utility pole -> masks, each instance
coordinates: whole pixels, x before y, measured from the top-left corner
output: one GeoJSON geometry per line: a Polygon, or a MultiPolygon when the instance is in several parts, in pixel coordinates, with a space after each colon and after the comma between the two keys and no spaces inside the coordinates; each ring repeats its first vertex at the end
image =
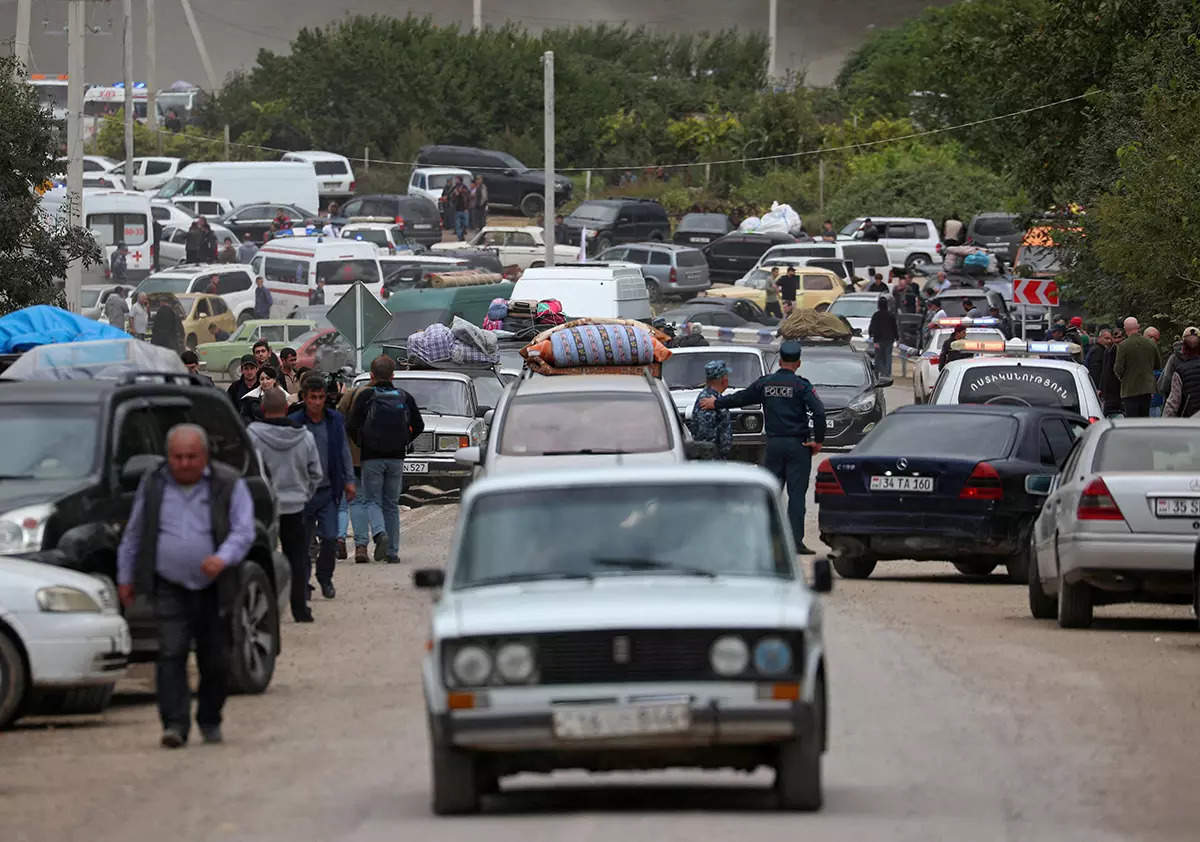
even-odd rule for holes
{"type": "MultiPolygon", "coordinates": [[[[82,227],[83,152],[82,127],[84,62],[85,0],[70,0],[68,7],[68,87],[67,152],[69,161],[67,170],[68,220],[71,227],[82,227]]],[[[65,292],[67,307],[72,312],[79,313],[82,278],[82,265],[80,261],[72,261],[67,267],[65,281],[65,292]]]]}
{"type": "Polygon", "coordinates": [[[156,61],[156,17],[155,0],[146,0],[146,75],[147,97],[147,125],[154,133],[156,144],[156,149],[161,155],[162,145],[161,137],[158,132],[159,127],[156,102],[157,84],[156,61]]]}
{"type": "Polygon", "coordinates": [[[778,0],[769,0],[769,12],[768,35],[769,44],[768,63],[768,81],[771,82],[775,79],[777,70],[776,64],[777,46],[777,30],[778,0]]]}
{"type": "Polygon", "coordinates": [[[478,34],[482,28],[482,0],[473,0],[473,31],[478,34]]]}
{"type": "MultiPolygon", "coordinates": [[[[218,92],[219,86],[201,33],[192,10],[190,0],[181,0],[182,7],[202,61],[210,86],[210,93],[215,96],[218,92]]],[[[225,159],[229,160],[230,154],[229,127],[227,123],[224,128],[225,147],[224,151],[225,159]]]]}
{"type": "Polygon", "coordinates": [[[30,49],[31,13],[31,0],[18,0],[16,26],[14,37],[13,54],[19,65],[18,75],[23,74],[27,76],[29,72],[30,49]]]}
{"type": "Polygon", "coordinates": [[[543,237],[545,245],[545,265],[551,267],[555,265],[554,255],[555,233],[553,218],[555,207],[555,121],[554,52],[548,51],[543,54],[544,74],[544,177],[543,237]]]}
{"type": "Polygon", "coordinates": [[[132,58],[133,54],[132,33],[132,0],[123,0],[122,23],[123,67],[123,79],[125,100],[124,113],[124,141],[125,159],[124,170],[127,189],[133,189],[133,175],[134,139],[133,132],[135,105],[134,100],[134,88],[132,74],[132,58]]]}

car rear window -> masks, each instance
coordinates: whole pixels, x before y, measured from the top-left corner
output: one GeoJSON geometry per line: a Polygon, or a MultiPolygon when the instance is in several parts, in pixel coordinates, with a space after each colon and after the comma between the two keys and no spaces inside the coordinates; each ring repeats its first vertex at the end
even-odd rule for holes
{"type": "Polygon", "coordinates": [[[677,230],[686,231],[725,231],[728,226],[727,218],[719,214],[688,214],[681,221],[677,230]]]}
{"type": "Polygon", "coordinates": [[[858,456],[887,455],[910,457],[944,457],[949,454],[959,457],[981,460],[1000,458],[1008,455],[1017,431],[1017,419],[1002,415],[991,416],[966,412],[954,413],[913,412],[887,415],[875,430],[865,438],[855,450],[858,456]]]}
{"type": "Polygon", "coordinates": [[[315,161],[313,164],[316,175],[321,176],[343,175],[347,173],[348,169],[344,162],[337,160],[326,160],[322,161],[315,161]]]}
{"type": "Polygon", "coordinates": [[[1137,427],[1124,429],[1118,428],[1104,432],[1098,445],[1093,464],[1093,471],[1181,472],[1188,473],[1200,473],[1200,438],[1193,429],[1156,427],[1152,431],[1145,428],[1137,427]]]}
{"type": "Polygon", "coordinates": [[[979,236],[1010,236],[1019,232],[1016,223],[1016,217],[984,217],[976,220],[975,234],[979,236]]]}
{"type": "Polygon", "coordinates": [[[1056,407],[1079,413],[1080,403],[1073,372],[1068,370],[1032,365],[1009,366],[975,366],[964,371],[957,402],[961,404],[990,404],[1056,407]]]}
{"type": "Polygon", "coordinates": [[[890,265],[890,259],[884,246],[877,244],[865,244],[843,243],[842,248],[842,253],[844,257],[851,260],[856,267],[863,267],[867,266],[878,267],[890,265]]]}
{"type": "Polygon", "coordinates": [[[664,413],[658,398],[648,394],[593,393],[574,395],[550,395],[519,397],[512,400],[504,416],[499,443],[499,453],[512,456],[564,455],[586,453],[641,453],[662,452],[670,449],[670,438],[664,413]]]}
{"type": "Polygon", "coordinates": [[[704,255],[699,250],[690,249],[686,250],[681,250],[676,253],[676,264],[681,267],[706,266],[706,261],[704,255]]]}

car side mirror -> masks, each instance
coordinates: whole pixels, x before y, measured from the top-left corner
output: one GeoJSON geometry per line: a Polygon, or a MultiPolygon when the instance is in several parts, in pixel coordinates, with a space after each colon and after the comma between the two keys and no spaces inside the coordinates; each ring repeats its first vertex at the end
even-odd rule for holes
{"type": "Polygon", "coordinates": [[[413,584],[418,589],[438,589],[444,587],[445,581],[445,575],[444,570],[436,568],[424,568],[413,571],[413,584]]]}
{"type": "Polygon", "coordinates": [[[717,450],[715,445],[710,442],[696,441],[685,442],[684,448],[686,458],[690,460],[714,460],[717,456],[717,450]]]}
{"type": "Polygon", "coordinates": [[[829,558],[816,558],[813,562],[813,571],[811,587],[814,592],[821,593],[830,593],[833,588],[833,581],[832,568],[829,558]]]}
{"type": "Polygon", "coordinates": [[[493,423],[495,411],[493,408],[488,408],[482,416],[485,424],[490,428],[493,423]]]}
{"type": "Polygon", "coordinates": [[[1036,496],[1046,496],[1050,493],[1055,475],[1049,474],[1031,474],[1026,476],[1025,481],[1025,489],[1028,494],[1036,496]]]}
{"type": "Polygon", "coordinates": [[[503,175],[509,177],[513,177],[517,175],[516,170],[512,168],[508,168],[503,171],[503,175]]]}
{"type": "Polygon", "coordinates": [[[456,463],[463,465],[472,466],[480,464],[481,460],[481,449],[477,446],[471,446],[469,447],[460,448],[454,452],[454,459],[456,463]]]}
{"type": "Polygon", "coordinates": [[[119,480],[122,489],[129,491],[136,490],[143,475],[149,471],[154,470],[161,466],[165,461],[163,457],[155,454],[137,454],[128,459],[121,468],[119,480]]]}
{"type": "Polygon", "coordinates": [[[493,411],[492,407],[484,405],[479,405],[476,409],[475,417],[481,418],[485,418],[489,412],[493,411]]]}
{"type": "Polygon", "coordinates": [[[893,377],[888,375],[878,376],[875,384],[879,387],[889,387],[893,385],[894,381],[893,377]]]}

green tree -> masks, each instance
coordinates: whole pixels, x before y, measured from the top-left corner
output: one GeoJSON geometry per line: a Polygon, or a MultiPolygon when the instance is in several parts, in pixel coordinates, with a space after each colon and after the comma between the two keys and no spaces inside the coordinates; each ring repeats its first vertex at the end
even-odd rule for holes
{"type": "Polygon", "coordinates": [[[87,266],[100,260],[100,252],[89,232],[44,215],[40,208],[41,191],[56,173],[54,129],[51,114],[40,109],[34,89],[16,80],[20,69],[11,57],[0,57],[0,279],[0,315],[36,304],[63,304],[63,297],[54,280],[64,277],[70,261],[83,260],[87,266]]]}

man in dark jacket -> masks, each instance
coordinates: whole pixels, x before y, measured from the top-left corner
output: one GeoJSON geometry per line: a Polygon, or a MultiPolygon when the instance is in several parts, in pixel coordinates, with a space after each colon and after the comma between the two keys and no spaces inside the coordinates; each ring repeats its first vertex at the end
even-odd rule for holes
{"type": "Polygon", "coordinates": [[[362,479],[368,502],[368,516],[372,521],[384,524],[384,533],[375,535],[375,560],[399,563],[399,498],[402,491],[403,464],[409,443],[424,431],[424,424],[416,401],[405,391],[392,384],[395,367],[394,359],[384,355],[373,360],[370,367],[372,388],[361,393],[353,403],[353,414],[348,425],[350,435],[361,450],[362,479]]]}
{"type": "Polygon", "coordinates": [[[265,280],[261,275],[256,279],[255,298],[253,313],[255,319],[268,319],[271,315],[271,308],[273,304],[273,297],[269,289],[265,288],[265,280]]]}
{"type": "Polygon", "coordinates": [[[1105,354],[1113,342],[1112,330],[1105,328],[1100,330],[1095,343],[1089,348],[1084,359],[1084,363],[1087,368],[1092,381],[1098,393],[1101,389],[1104,367],[1105,354]]]}
{"type": "Polygon", "coordinates": [[[311,545],[314,535],[320,539],[320,548],[316,568],[317,581],[325,598],[333,599],[337,593],[332,582],[338,533],[338,509],[343,495],[352,502],[356,492],[344,417],[338,412],[327,407],[325,380],[318,374],[309,374],[302,383],[301,396],[304,408],[288,415],[291,421],[303,424],[314,436],[320,457],[323,479],[304,508],[304,515],[308,530],[306,546],[311,545]]]}
{"type": "Polygon", "coordinates": [[[190,224],[185,240],[185,262],[192,264],[204,262],[202,258],[204,231],[201,225],[201,219],[197,218],[190,224]]]}
{"type": "Polygon", "coordinates": [[[892,372],[892,352],[894,344],[897,340],[899,335],[897,322],[888,305],[888,298],[880,295],[876,312],[872,316],[868,328],[868,333],[874,344],[874,367],[878,377],[890,377],[892,372]]]}
{"type": "Polygon", "coordinates": [[[216,236],[210,227],[205,217],[198,217],[198,221],[201,231],[200,260],[205,263],[216,263],[218,259],[218,241],[216,236]]]}
{"type": "Polygon", "coordinates": [[[241,356],[241,377],[233,382],[227,389],[227,393],[235,409],[240,410],[242,398],[258,386],[258,374],[259,366],[254,356],[249,354],[241,356]]]}
{"type": "Polygon", "coordinates": [[[1121,381],[1115,372],[1116,354],[1124,339],[1124,333],[1118,328],[1112,332],[1112,344],[1107,348],[1105,353],[1100,385],[1102,404],[1106,417],[1120,415],[1122,411],[1121,398],[1121,381]]]}
{"type": "Polygon", "coordinates": [[[959,324],[954,327],[952,334],[944,341],[938,357],[939,370],[943,370],[947,364],[959,359],[968,359],[972,356],[970,352],[952,349],[953,342],[965,339],[967,330],[965,325],[959,324]]]}
{"type": "Polygon", "coordinates": [[[1169,378],[1170,384],[1163,412],[1163,417],[1191,417],[1200,412],[1200,329],[1193,326],[1185,329],[1183,333],[1181,349],[1173,358],[1174,362],[1169,378]]]}

